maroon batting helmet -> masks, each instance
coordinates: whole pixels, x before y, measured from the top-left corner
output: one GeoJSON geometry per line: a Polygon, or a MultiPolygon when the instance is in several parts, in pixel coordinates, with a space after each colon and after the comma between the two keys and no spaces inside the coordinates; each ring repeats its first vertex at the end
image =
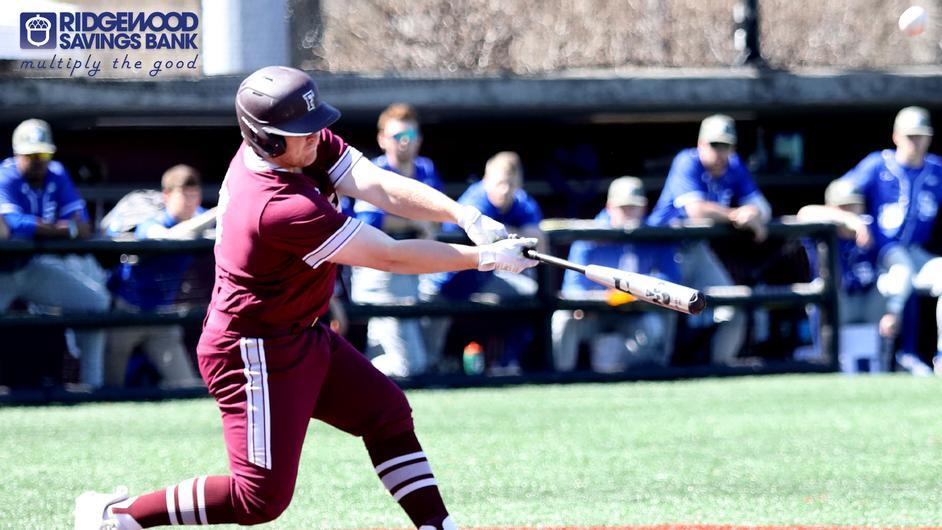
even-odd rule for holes
{"type": "Polygon", "coordinates": [[[320,100],[317,87],[311,77],[301,70],[280,66],[270,66],[255,71],[241,83],[236,96],[236,111],[242,136],[259,155],[274,157],[284,153],[286,146],[284,136],[306,136],[327,127],[340,118],[340,111],[320,100]]]}

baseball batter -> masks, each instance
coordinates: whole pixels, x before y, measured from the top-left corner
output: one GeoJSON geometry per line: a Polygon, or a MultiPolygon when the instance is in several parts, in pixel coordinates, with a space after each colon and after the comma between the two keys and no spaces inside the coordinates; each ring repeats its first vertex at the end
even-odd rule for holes
{"type": "Polygon", "coordinates": [[[421,183],[378,168],[327,128],[339,118],[339,111],[320,100],[315,82],[302,71],[285,67],[266,67],[251,74],[241,83],[236,98],[236,112],[244,141],[232,160],[220,192],[217,227],[215,287],[198,348],[199,370],[220,407],[231,475],[193,477],[165,489],[130,498],[123,487],[110,494],[86,492],[76,500],[75,528],[128,530],[165,525],[256,524],[276,519],[289,505],[294,489],[301,449],[311,417],[362,438],[379,478],[418,528],[456,528],[442,501],[432,470],[415,434],[409,404],[399,388],[371,365],[365,357],[319,320],[327,308],[338,264],[371,267],[395,273],[413,274],[470,269],[521,271],[538,263],[522,257],[522,249],[535,247],[535,239],[508,239],[503,225],[421,183]],[[426,240],[393,240],[380,231],[339,212],[339,194],[364,200],[394,214],[411,219],[459,224],[479,247],[452,245],[426,240]]]}

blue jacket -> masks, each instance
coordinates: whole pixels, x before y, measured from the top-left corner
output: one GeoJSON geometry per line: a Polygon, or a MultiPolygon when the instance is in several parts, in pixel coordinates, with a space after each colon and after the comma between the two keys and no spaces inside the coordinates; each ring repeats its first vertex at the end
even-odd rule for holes
{"type": "Polygon", "coordinates": [[[876,247],[881,258],[892,245],[924,245],[930,238],[942,195],[942,159],[935,155],[927,155],[922,168],[910,168],[897,163],[894,150],[885,150],[872,153],[866,157],[854,168],[842,177],[853,182],[856,190],[864,195],[868,214],[875,220],[873,233],[876,247]]]}
{"type": "Polygon", "coordinates": [[[741,206],[755,199],[764,198],[754,182],[751,175],[736,154],[731,154],[726,172],[718,177],[711,176],[701,162],[696,148],[683,149],[674,159],[658,201],[647,219],[647,224],[655,226],[666,226],[676,219],[687,219],[685,206],[692,201],[701,200],[715,202],[727,207],[741,206]]]}
{"type": "MultiPolygon", "coordinates": [[[[135,264],[123,263],[112,270],[109,286],[113,293],[128,303],[143,310],[151,310],[167,306],[176,301],[182,283],[183,275],[190,267],[194,257],[183,254],[170,254],[162,256],[145,257],[135,264]]],[[[136,239],[147,239],[146,234],[150,227],[156,225],[170,228],[179,223],[165,210],[161,210],[156,216],[138,225],[135,231],[136,239]]],[[[205,212],[205,208],[198,208],[197,215],[205,212]]]]}
{"type": "Polygon", "coordinates": [[[56,161],[49,162],[47,172],[41,189],[32,189],[16,167],[15,159],[11,157],[0,163],[0,211],[14,238],[33,239],[38,221],[50,224],[71,218],[77,211],[83,220],[89,220],[85,204],[74,188],[70,176],[62,164],[56,161]]]}

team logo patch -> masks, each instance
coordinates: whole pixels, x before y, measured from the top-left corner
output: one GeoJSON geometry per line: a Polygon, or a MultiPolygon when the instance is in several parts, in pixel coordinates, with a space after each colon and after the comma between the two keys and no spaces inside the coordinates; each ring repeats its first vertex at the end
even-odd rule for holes
{"type": "Polygon", "coordinates": [[[928,221],[934,219],[938,211],[938,203],[933,193],[927,191],[923,191],[918,195],[917,202],[918,214],[921,221],[928,221]]]}
{"type": "Polygon", "coordinates": [[[889,204],[881,206],[878,218],[878,222],[883,233],[890,237],[896,234],[903,222],[904,218],[904,212],[899,204],[889,204]]]}
{"type": "Polygon", "coordinates": [[[20,16],[20,49],[56,49],[56,13],[48,12],[23,12],[20,16]]]}
{"type": "Polygon", "coordinates": [[[307,105],[307,110],[310,111],[314,110],[316,108],[315,97],[313,90],[311,90],[303,94],[303,97],[307,105]]]}

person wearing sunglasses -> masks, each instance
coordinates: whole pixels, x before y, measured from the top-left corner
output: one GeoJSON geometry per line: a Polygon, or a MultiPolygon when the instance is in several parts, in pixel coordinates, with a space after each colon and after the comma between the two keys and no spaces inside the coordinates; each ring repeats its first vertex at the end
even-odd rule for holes
{"type": "MultiPolygon", "coordinates": [[[[49,124],[43,120],[31,119],[23,122],[14,130],[12,142],[14,156],[0,162],[0,213],[13,239],[73,239],[90,237],[91,228],[84,201],[78,194],[64,165],[52,159],[56,149],[49,124]]],[[[42,310],[55,308],[73,312],[105,312],[110,306],[111,298],[105,285],[106,275],[93,256],[68,256],[40,254],[24,258],[3,259],[0,263],[0,310],[6,310],[16,299],[34,304],[42,310]]],[[[101,387],[103,380],[103,355],[105,343],[105,331],[92,329],[87,331],[74,331],[77,354],[80,360],[80,381],[93,388],[101,387]]]]}
{"type": "MultiPolygon", "coordinates": [[[[418,154],[422,143],[417,112],[412,106],[404,103],[393,103],[381,113],[378,120],[377,143],[385,153],[373,159],[373,163],[381,168],[418,181],[439,191],[443,191],[443,183],[432,161],[418,154]]],[[[399,377],[417,376],[434,367],[435,361],[429,357],[418,318],[375,317],[368,320],[366,353],[375,367],[388,376],[399,377]]],[[[392,273],[366,267],[354,267],[351,276],[351,300],[358,303],[413,303],[418,297],[418,276],[392,273]]],[[[366,201],[359,200],[354,203],[354,213],[357,219],[390,234],[429,239],[435,230],[433,222],[415,221],[391,214],[366,201]]]]}
{"type": "MultiPolygon", "coordinates": [[[[648,225],[659,226],[674,225],[689,219],[731,224],[737,228],[752,232],[755,240],[760,243],[767,237],[767,223],[771,216],[771,207],[735,151],[737,136],[734,119],[718,113],[702,120],[696,147],[682,150],[674,159],[659,199],[647,221],[648,225]]],[[[681,272],[684,283],[697,289],[733,285],[730,275],[710,248],[708,241],[686,241],[681,247],[681,272]]],[[[746,323],[743,313],[727,306],[720,306],[703,314],[719,326],[711,340],[710,352],[713,363],[734,364],[745,339],[746,323]]]]}

